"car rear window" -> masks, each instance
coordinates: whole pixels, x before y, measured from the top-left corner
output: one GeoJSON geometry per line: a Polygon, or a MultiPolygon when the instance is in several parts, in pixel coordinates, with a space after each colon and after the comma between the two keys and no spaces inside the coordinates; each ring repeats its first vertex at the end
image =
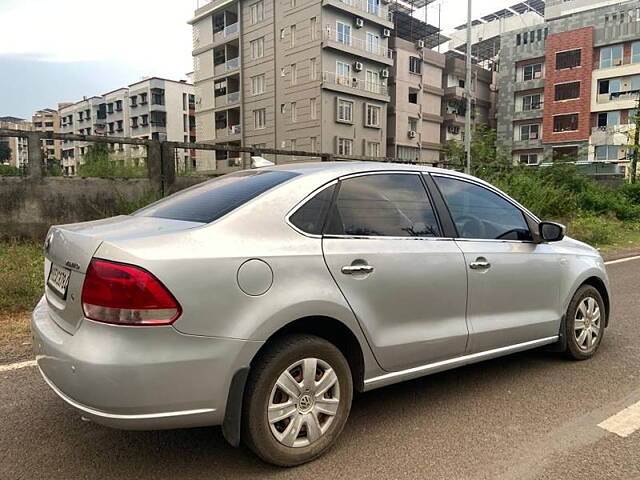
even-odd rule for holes
{"type": "Polygon", "coordinates": [[[195,222],[209,223],[216,220],[252,199],[300,174],[288,171],[270,170],[253,170],[229,174],[194,186],[157,202],[134,213],[135,216],[163,218],[195,222]]]}

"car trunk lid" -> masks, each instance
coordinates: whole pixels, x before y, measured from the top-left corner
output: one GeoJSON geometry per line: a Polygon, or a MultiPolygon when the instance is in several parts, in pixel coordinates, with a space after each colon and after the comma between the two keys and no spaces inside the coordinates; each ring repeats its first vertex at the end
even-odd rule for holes
{"type": "Polygon", "coordinates": [[[75,333],[84,317],[81,302],[81,295],[85,275],[90,262],[98,248],[104,242],[115,241],[159,235],[194,228],[202,225],[201,223],[181,221],[160,218],[146,217],[119,216],[108,219],[67,225],[55,226],[50,229],[44,244],[45,254],[45,294],[52,318],[62,329],[71,334],[75,333]]]}

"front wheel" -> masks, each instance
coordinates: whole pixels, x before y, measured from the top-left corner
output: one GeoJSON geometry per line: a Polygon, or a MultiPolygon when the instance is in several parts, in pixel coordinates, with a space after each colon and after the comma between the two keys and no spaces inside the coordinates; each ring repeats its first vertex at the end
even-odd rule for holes
{"type": "Polygon", "coordinates": [[[312,335],[292,335],[283,338],[270,345],[257,358],[252,367],[244,397],[243,420],[243,438],[248,447],[266,462],[281,466],[294,466],[310,461],[324,453],[334,442],[340,434],[349,415],[353,393],[353,383],[349,365],[344,356],[334,345],[323,339],[312,335]]]}
{"type": "Polygon", "coordinates": [[[567,342],[566,355],[575,360],[584,360],[593,356],[601,344],[605,329],[605,318],[606,312],[601,294],[597,289],[589,285],[583,285],[577,291],[568,307],[566,321],[566,334],[567,342]]]}

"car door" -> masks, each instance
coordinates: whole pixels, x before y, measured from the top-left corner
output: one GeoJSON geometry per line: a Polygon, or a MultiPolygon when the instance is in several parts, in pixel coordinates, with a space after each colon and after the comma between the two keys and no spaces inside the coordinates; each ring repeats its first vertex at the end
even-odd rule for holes
{"type": "Polygon", "coordinates": [[[455,357],[464,354],[468,335],[465,313],[466,301],[466,270],[463,256],[452,238],[442,238],[441,229],[420,173],[377,172],[340,179],[323,233],[323,251],[328,268],[359,321],[380,365],[389,372],[455,357]]]}
{"type": "Polygon", "coordinates": [[[551,245],[534,243],[531,231],[533,220],[507,197],[485,185],[457,177],[435,174],[433,178],[447,205],[457,230],[456,242],[464,254],[468,276],[467,318],[470,330],[469,343],[469,354],[554,336],[558,334],[562,315],[560,303],[561,266],[560,257],[551,245]]]}

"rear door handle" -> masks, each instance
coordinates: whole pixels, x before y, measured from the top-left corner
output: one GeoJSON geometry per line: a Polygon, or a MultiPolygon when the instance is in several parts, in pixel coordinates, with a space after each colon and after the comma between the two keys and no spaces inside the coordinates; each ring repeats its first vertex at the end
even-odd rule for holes
{"type": "Polygon", "coordinates": [[[369,265],[350,265],[348,266],[342,266],[341,272],[346,275],[361,274],[369,274],[374,271],[374,267],[369,265]]]}
{"type": "Polygon", "coordinates": [[[491,264],[483,257],[479,257],[473,262],[469,264],[469,268],[476,270],[485,270],[490,268],[491,264]]]}

